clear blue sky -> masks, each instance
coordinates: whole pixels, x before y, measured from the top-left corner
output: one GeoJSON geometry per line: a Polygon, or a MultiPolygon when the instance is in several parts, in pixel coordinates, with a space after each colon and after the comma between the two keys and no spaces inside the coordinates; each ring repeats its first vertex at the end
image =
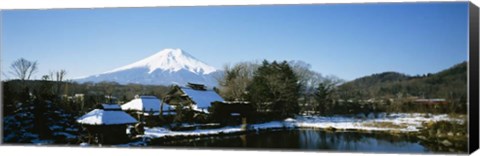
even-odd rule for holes
{"type": "Polygon", "coordinates": [[[22,57],[39,63],[39,71],[34,77],[39,78],[51,71],[66,69],[68,73],[67,77],[72,78],[101,73],[136,61],[149,56],[165,48],[181,48],[197,58],[219,69],[225,64],[243,61],[264,60],[302,60],[312,65],[312,69],[325,75],[334,75],[347,80],[385,71],[396,71],[412,75],[437,72],[467,59],[468,15],[468,2],[456,2],[454,3],[397,3],[375,4],[346,4],[243,6],[180,7],[135,8],[85,9],[29,10],[9,10],[1,12],[2,27],[1,34],[1,71],[8,74],[10,64],[15,60],[22,57]]]}

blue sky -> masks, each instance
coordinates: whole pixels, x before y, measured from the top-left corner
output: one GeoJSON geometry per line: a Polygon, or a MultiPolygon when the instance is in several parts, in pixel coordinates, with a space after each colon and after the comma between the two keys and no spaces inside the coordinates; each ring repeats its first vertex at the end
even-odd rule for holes
{"type": "Polygon", "coordinates": [[[295,5],[231,6],[132,8],[31,10],[9,10],[1,12],[1,71],[8,75],[9,65],[15,60],[22,57],[39,63],[39,71],[34,77],[39,78],[49,72],[64,69],[68,72],[67,78],[73,78],[101,73],[136,61],[149,56],[165,48],[180,48],[206,63],[218,68],[230,63],[259,60],[302,60],[312,65],[312,69],[326,75],[334,75],[347,80],[385,71],[396,71],[412,75],[437,72],[467,59],[468,17],[468,2],[456,2],[454,3],[406,3],[295,5]]]}

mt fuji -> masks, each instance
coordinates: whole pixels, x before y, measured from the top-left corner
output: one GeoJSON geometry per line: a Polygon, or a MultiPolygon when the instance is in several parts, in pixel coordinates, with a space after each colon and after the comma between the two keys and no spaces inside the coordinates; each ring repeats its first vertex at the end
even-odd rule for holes
{"type": "Polygon", "coordinates": [[[197,59],[183,50],[181,49],[165,49],[151,56],[128,65],[121,67],[96,75],[90,76],[75,80],[78,82],[95,82],[110,81],[117,82],[121,84],[135,83],[136,84],[161,85],[173,85],[171,84],[186,85],[188,82],[204,84],[208,86],[217,86],[218,84],[216,78],[223,72],[197,59]]]}

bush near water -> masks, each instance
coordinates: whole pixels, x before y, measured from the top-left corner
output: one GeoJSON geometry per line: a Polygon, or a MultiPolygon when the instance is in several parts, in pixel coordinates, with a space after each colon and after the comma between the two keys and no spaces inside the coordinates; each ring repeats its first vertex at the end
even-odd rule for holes
{"type": "Polygon", "coordinates": [[[420,139],[422,144],[431,148],[435,149],[436,151],[447,152],[463,152],[468,150],[468,136],[467,123],[465,119],[464,122],[452,121],[427,122],[423,124],[423,129],[419,133],[417,137],[420,139]]]}

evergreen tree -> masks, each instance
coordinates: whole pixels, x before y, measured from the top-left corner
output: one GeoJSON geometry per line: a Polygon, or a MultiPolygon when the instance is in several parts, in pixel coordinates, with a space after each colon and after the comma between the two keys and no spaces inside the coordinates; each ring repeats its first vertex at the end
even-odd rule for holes
{"type": "Polygon", "coordinates": [[[278,117],[289,117],[299,113],[299,108],[298,102],[300,86],[298,83],[298,79],[286,61],[279,63],[275,61],[271,63],[265,60],[255,73],[251,84],[247,87],[249,100],[255,103],[257,110],[265,111],[268,110],[279,113],[278,117]]]}
{"type": "Polygon", "coordinates": [[[323,115],[327,114],[331,114],[333,110],[332,109],[332,104],[333,98],[332,100],[331,95],[333,90],[333,86],[324,82],[320,83],[319,83],[318,87],[314,95],[315,95],[315,99],[318,103],[317,110],[323,115]]]}

